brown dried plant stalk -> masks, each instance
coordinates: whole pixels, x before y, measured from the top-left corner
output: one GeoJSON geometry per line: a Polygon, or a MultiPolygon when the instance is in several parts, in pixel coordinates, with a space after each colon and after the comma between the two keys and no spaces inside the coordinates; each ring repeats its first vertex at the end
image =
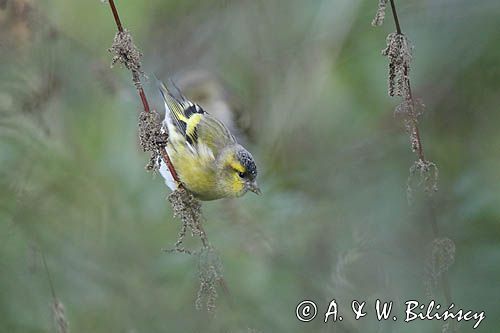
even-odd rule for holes
{"type": "Polygon", "coordinates": [[[158,171],[162,160],[163,160],[179,187],[169,195],[168,199],[172,206],[174,212],[174,216],[180,218],[182,223],[178,238],[173,248],[164,250],[166,252],[176,252],[197,255],[199,260],[200,289],[196,303],[197,308],[201,308],[201,297],[207,298],[206,307],[209,312],[215,311],[215,302],[217,295],[215,284],[219,283],[223,290],[227,290],[222,274],[222,267],[220,259],[209,241],[202,225],[203,219],[200,202],[182,184],[165,148],[168,141],[168,134],[162,128],[159,115],[155,110],[151,110],[140,79],[144,74],[142,70],[140,61],[142,54],[135,45],[129,31],[123,28],[114,0],[110,0],[106,2],[110,6],[118,31],[115,36],[113,43],[109,51],[113,54],[112,65],[119,63],[131,71],[133,82],[137,90],[143,106],[143,110],[139,117],[139,137],[142,150],[150,153],[150,160],[145,169],[158,171]],[[184,248],[183,241],[189,229],[192,235],[200,238],[202,245],[202,249],[195,251],[184,248]]]}
{"type": "MultiPolygon", "coordinates": [[[[389,59],[388,82],[388,95],[393,96],[399,96],[402,100],[395,110],[395,116],[402,119],[405,128],[409,136],[412,151],[416,154],[417,159],[411,167],[407,185],[409,199],[411,199],[414,187],[420,187],[429,195],[437,190],[438,169],[435,163],[426,159],[420,134],[418,118],[422,115],[423,105],[419,100],[414,98],[410,82],[410,64],[412,56],[412,47],[409,41],[402,31],[396,9],[394,0],[389,0],[395,25],[396,32],[390,33],[387,38],[387,46],[381,53],[389,59]]],[[[455,244],[449,239],[440,237],[435,214],[433,210],[433,203],[428,196],[426,201],[429,211],[429,219],[432,231],[433,239],[430,246],[431,250],[426,263],[426,273],[429,275],[425,283],[432,286],[429,290],[437,286],[439,281],[446,301],[450,304],[452,303],[451,293],[448,280],[447,273],[455,258],[455,244]]],[[[388,0],[379,0],[379,7],[371,25],[378,26],[382,24],[388,0]]]]}

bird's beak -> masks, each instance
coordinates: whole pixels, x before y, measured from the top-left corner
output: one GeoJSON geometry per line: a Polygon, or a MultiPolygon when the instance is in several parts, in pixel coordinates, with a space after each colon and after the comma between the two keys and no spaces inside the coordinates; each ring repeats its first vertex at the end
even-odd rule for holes
{"type": "Polygon", "coordinates": [[[256,181],[252,182],[247,184],[248,190],[249,190],[258,195],[262,195],[260,194],[262,193],[256,181]]]}

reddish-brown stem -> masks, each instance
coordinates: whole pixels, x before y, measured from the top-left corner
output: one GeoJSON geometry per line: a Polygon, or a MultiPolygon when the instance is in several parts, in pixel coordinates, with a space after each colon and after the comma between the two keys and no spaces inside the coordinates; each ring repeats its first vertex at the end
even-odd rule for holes
{"type": "Polygon", "coordinates": [[[109,0],[109,4],[111,8],[116,24],[118,29],[118,31],[123,32],[123,28],[120,20],[118,12],[114,3],[114,0],[109,0]]]}
{"type": "Polygon", "coordinates": [[[138,90],[139,95],[141,99],[141,101],[143,105],[144,111],[148,113],[150,112],[150,109],[149,104],[146,97],[145,93],[142,87],[139,87],[138,90]]]}
{"type": "Polygon", "coordinates": [[[181,184],[177,174],[168,155],[168,154],[165,149],[166,148],[161,148],[160,151],[161,154],[163,159],[165,162],[172,176],[177,183],[181,184]]]}
{"type": "MultiPolygon", "coordinates": [[[[143,88],[142,88],[140,80],[137,75],[133,72],[133,79],[135,84],[136,84],[139,96],[143,105],[143,108],[146,113],[150,113],[150,107],[145,93],[143,88]]],[[[180,180],[166,151],[163,147],[160,150],[161,155],[169,170],[173,178],[176,182],[180,184],[180,180]]],[[[117,9],[115,5],[114,0],[109,0],[108,2],[110,6],[117,28],[120,33],[124,31],[117,9]]]]}

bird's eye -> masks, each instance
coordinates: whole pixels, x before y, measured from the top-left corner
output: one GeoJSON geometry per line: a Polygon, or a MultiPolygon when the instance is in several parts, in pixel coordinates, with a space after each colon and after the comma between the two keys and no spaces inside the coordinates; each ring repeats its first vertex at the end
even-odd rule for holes
{"type": "Polygon", "coordinates": [[[245,177],[245,173],[243,172],[239,172],[238,174],[240,178],[244,178],[245,177]]]}

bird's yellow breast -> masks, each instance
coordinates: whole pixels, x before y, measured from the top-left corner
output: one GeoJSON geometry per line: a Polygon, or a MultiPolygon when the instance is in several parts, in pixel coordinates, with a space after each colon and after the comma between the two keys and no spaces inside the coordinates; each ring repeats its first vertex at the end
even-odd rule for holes
{"type": "Polygon", "coordinates": [[[188,190],[192,192],[201,199],[206,200],[212,200],[222,197],[218,190],[213,157],[208,156],[190,151],[190,149],[184,145],[175,145],[175,149],[171,146],[166,148],[181,182],[188,190]]]}

